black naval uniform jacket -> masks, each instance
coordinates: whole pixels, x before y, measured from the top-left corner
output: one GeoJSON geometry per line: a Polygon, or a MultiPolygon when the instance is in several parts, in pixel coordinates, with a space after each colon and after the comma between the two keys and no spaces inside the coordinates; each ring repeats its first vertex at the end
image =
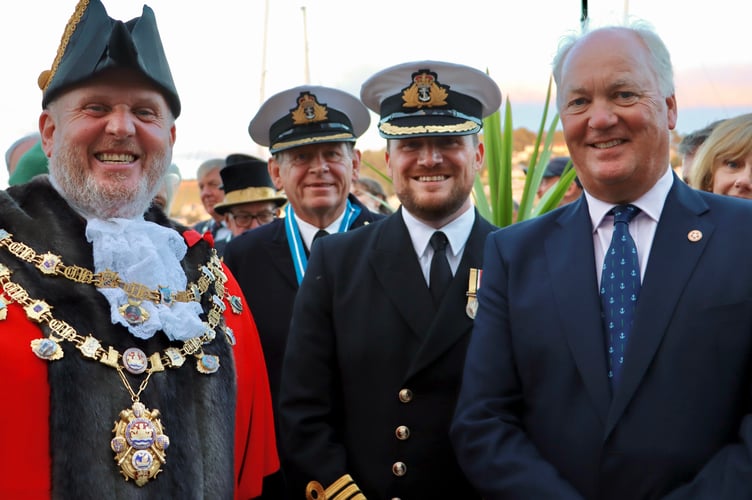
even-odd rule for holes
{"type": "Polygon", "coordinates": [[[474,322],[466,313],[469,269],[481,267],[485,236],[496,228],[477,215],[457,271],[438,310],[434,305],[400,210],[382,221],[350,234],[330,236],[317,241],[295,305],[283,370],[280,398],[281,443],[283,463],[294,498],[302,498],[309,481],[316,481],[325,489],[347,473],[368,499],[398,498],[408,500],[448,498],[471,499],[479,497],[461,472],[450,443],[448,431],[460,385],[466,349],[474,322]]]}
{"type": "MultiPolygon", "coordinates": [[[[284,219],[277,219],[271,223],[244,233],[231,240],[225,249],[223,260],[238,281],[257,326],[266,362],[273,405],[276,419],[279,382],[283,356],[286,344],[293,303],[299,287],[286,235],[284,219]]],[[[349,228],[352,230],[382,218],[383,215],[373,213],[360,203],[355,196],[349,195],[350,204],[360,206],[361,212],[349,228]]]]}

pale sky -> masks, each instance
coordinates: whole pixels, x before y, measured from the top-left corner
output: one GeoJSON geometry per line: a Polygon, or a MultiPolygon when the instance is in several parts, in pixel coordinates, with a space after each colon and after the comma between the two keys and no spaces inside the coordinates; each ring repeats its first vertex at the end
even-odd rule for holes
{"type": "MultiPolygon", "coordinates": [[[[144,2],[153,8],[182,104],[173,159],[187,178],[194,178],[197,166],[203,160],[239,152],[266,157],[266,151],[253,144],[246,130],[263,97],[305,83],[337,87],[359,96],[360,84],[375,72],[392,65],[414,60],[435,59],[466,64],[489,72],[512,103],[515,127],[537,128],[551,68],[550,63],[562,34],[579,28],[581,0],[463,0],[455,3],[447,0],[270,0],[265,29],[265,0],[147,0],[103,0],[110,17],[126,20],[139,16],[144,2]]],[[[591,26],[622,22],[625,13],[653,24],[673,55],[679,112],[677,130],[683,135],[714,120],[752,110],[752,58],[748,31],[752,16],[752,2],[733,0],[588,0],[591,26]]],[[[29,0],[6,3],[3,8],[4,27],[0,32],[0,58],[6,74],[0,101],[0,149],[3,153],[17,137],[36,130],[42,95],[35,81],[41,71],[50,67],[66,24],[75,7],[77,0],[29,0]]],[[[375,114],[370,129],[358,143],[361,149],[380,149],[384,143],[375,130],[375,114]]],[[[7,185],[7,173],[0,168],[0,188],[7,185]]]]}

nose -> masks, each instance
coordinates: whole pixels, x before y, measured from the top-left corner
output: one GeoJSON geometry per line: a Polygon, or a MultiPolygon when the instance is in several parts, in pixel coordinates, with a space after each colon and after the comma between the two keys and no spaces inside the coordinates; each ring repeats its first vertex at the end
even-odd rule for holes
{"type": "Polygon", "coordinates": [[[741,169],[736,177],[734,184],[737,188],[749,190],[752,188],[752,163],[746,163],[745,168],[741,169]]]}
{"type": "Polygon", "coordinates": [[[428,143],[421,147],[419,154],[418,160],[420,165],[425,166],[432,166],[436,164],[441,163],[442,159],[441,153],[438,147],[431,143],[428,143]]]}
{"type": "Polygon", "coordinates": [[[588,122],[589,127],[595,129],[605,129],[615,125],[618,119],[617,115],[613,111],[612,104],[606,101],[601,100],[597,100],[592,103],[590,116],[588,122]]]}
{"type": "Polygon", "coordinates": [[[109,113],[106,132],[117,137],[128,137],[135,134],[135,121],[129,109],[119,108],[115,108],[109,113]]]}
{"type": "Polygon", "coordinates": [[[323,153],[319,153],[311,156],[309,163],[309,170],[315,173],[319,172],[326,173],[330,170],[327,159],[323,153]]]}

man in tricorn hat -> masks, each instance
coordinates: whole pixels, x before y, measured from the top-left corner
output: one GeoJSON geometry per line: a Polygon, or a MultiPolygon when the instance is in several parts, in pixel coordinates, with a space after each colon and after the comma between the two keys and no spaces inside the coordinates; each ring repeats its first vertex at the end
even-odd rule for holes
{"type": "Polygon", "coordinates": [[[280,394],[281,457],[292,490],[298,498],[363,498],[350,495],[360,492],[367,498],[479,498],[456,463],[448,433],[474,314],[474,295],[478,285],[485,236],[495,228],[473,209],[469,194],[483,163],[484,147],[478,136],[484,118],[498,109],[502,93],[488,74],[466,66],[436,61],[420,61],[387,68],[371,77],[361,88],[362,101],[381,116],[378,126],[381,136],[387,139],[386,162],[401,208],[384,220],[349,234],[330,236],[317,243],[295,303],[284,364],[280,394]]]}
{"type": "Polygon", "coordinates": [[[267,168],[267,163],[258,158],[243,154],[231,154],[225,160],[225,166],[220,171],[224,193],[224,200],[214,206],[214,210],[218,213],[226,216],[227,225],[235,236],[269,223],[278,218],[280,209],[287,201],[285,196],[277,191],[273,184],[267,168]]]}
{"type": "Polygon", "coordinates": [[[284,191],[288,199],[284,217],[253,231],[247,232],[231,241],[225,250],[224,261],[237,277],[257,324],[265,356],[275,410],[283,357],[293,302],[300,282],[306,271],[309,252],[316,235],[350,231],[382,217],[369,211],[350,193],[351,183],[359,174],[361,152],[355,148],[355,140],[366,131],[370,122],[369,111],[357,98],[344,91],[327,87],[306,85],[282,91],[265,101],[249,124],[249,133],[255,142],[268,148],[272,156],[268,162],[269,172],[276,187],[284,191]]]}
{"type": "Polygon", "coordinates": [[[153,11],[145,5],[141,16],[124,23],[109,17],[99,0],[81,0],[68,24],[52,66],[39,77],[43,109],[39,121],[43,148],[49,160],[49,173],[0,193],[0,362],[7,373],[0,383],[6,418],[0,428],[4,452],[0,456],[0,490],[5,498],[250,498],[260,494],[263,477],[278,469],[267,379],[257,333],[236,282],[198,232],[171,223],[160,210],[148,208],[171,161],[180,102],[162,46],[153,11]]]}

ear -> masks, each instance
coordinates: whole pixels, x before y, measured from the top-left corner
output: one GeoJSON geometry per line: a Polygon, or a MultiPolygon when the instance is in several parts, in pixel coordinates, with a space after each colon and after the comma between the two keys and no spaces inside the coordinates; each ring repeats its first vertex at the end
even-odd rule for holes
{"type": "Polygon", "coordinates": [[[393,178],[393,175],[390,163],[389,143],[388,142],[385,151],[385,155],[386,171],[390,178],[393,178]]]}
{"type": "Polygon", "coordinates": [[[360,169],[362,158],[362,154],[360,150],[354,148],[352,152],[352,182],[357,181],[359,177],[360,169]]]}
{"type": "Polygon", "coordinates": [[[676,100],[675,95],[670,95],[672,96],[666,98],[665,103],[666,101],[667,109],[668,127],[671,131],[675,128],[677,121],[678,113],[676,100]]]}
{"type": "Polygon", "coordinates": [[[268,161],[268,171],[274,185],[277,190],[282,190],[284,186],[283,181],[280,174],[280,165],[278,161],[274,157],[270,157],[268,161]]]}
{"type": "Polygon", "coordinates": [[[49,111],[45,109],[39,117],[39,127],[41,138],[41,146],[47,158],[50,158],[52,154],[54,141],[54,133],[56,129],[56,126],[52,117],[49,111]]]}
{"type": "Polygon", "coordinates": [[[475,164],[474,168],[476,172],[480,172],[484,165],[485,150],[483,142],[478,142],[475,152],[475,164]]]}

